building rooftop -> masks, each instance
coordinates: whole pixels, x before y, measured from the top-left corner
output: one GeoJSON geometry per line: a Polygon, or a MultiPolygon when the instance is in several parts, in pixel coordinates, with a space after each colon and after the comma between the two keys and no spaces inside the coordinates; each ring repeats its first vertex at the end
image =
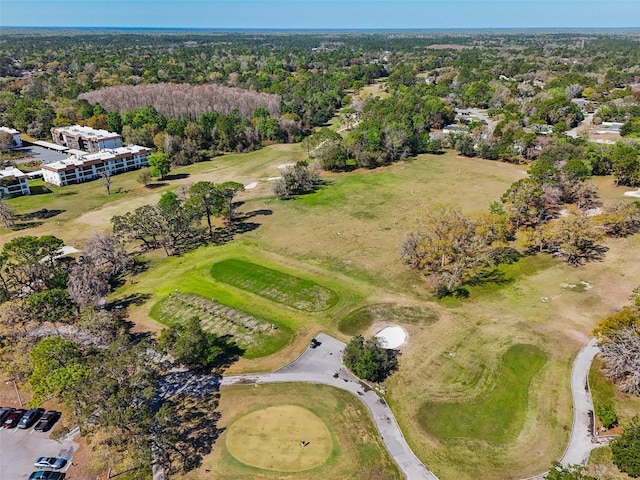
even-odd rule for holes
{"type": "Polygon", "coordinates": [[[111,149],[106,149],[93,153],[85,153],[72,155],[65,159],[42,166],[49,170],[63,170],[70,166],[81,166],[87,163],[95,161],[107,161],[116,157],[116,156],[129,154],[132,155],[138,154],[147,151],[151,151],[146,147],[135,145],[130,145],[111,149]]]}
{"type": "Polygon", "coordinates": [[[114,138],[120,137],[120,135],[116,133],[105,130],[99,129],[94,129],[90,127],[77,125],[71,126],[54,128],[59,133],[64,133],[73,135],[78,136],[97,138],[98,140],[114,138]]]}
{"type": "Polygon", "coordinates": [[[1,170],[0,171],[0,178],[9,178],[7,179],[16,178],[26,178],[27,176],[25,173],[15,167],[7,167],[1,170]]]}
{"type": "Polygon", "coordinates": [[[58,145],[54,143],[39,140],[37,141],[32,142],[33,144],[45,148],[58,151],[61,152],[65,152],[69,150],[69,148],[65,146],[58,145]]]}
{"type": "Polygon", "coordinates": [[[8,133],[12,135],[16,135],[20,133],[18,130],[8,127],[4,126],[0,126],[0,131],[2,131],[8,133]]]}

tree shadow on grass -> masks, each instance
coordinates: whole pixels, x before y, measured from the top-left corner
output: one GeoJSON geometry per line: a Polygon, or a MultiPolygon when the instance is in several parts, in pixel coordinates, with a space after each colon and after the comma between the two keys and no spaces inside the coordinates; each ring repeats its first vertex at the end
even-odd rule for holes
{"type": "Polygon", "coordinates": [[[252,211],[246,213],[240,217],[238,217],[242,220],[248,219],[257,216],[269,216],[273,214],[273,211],[270,209],[260,209],[252,211]]]}
{"type": "Polygon", "coordinates": [[[175,180],[185,179],[190,177],[190,173],[173,173],[175,174],[170,174],[165,176],[163,179],[168,181],[175,180]]]}
{"type": "Polygon", "coordinates": [[[180,472],[187,473],[201,466],[203,458],[211,452],[216,441],[225,430],[217,427],[221,414],[217,411],[220,393],[216,390],[200,394],[175,396],[166,400],[159,409],[155,417],[154,440],[157,459],[162,465],[165,471],[169,476],[180,472]]]}
{"type": "Polygon", "coordinates": [[[31,212],[18,215],[18,220],[42,220],[51,218],[65,212],[65,210],[57,209],[48,209],[45,208],[31,212]]]}
{"type": "Polygon", "coordinates": [[[502,286],[514,282],[513,278],[508,278],[504,272],[496,268],[488,269],[481,272],[472,279],[467,282],[466,285],[471,286],[480,286],[489,284],[493,284],[502,286]]]}
{"type": "Polygon", "coordinates": [[[145,184],[145,188],[152,190],[164,187],[168,185],[168,183],[164,182],[158,182],[154,183],[150,183],[146,185],[145,184]]]}
{"type": "Polygon", "coordinates": [[[214,230],[213,244],[220,246],[230,242],[234,240],[236,236],[256,230],[260,225],[259,223],[251,222],[238,221],[229,224],[223,227],[218,228],[214,230]]]}
{"type": "Polygon", "coordinates": [[[52,190],[47,187],[43,185],[38,185],[34,186],[30,186],[30,194],[33,195],[37,195],[48,194],[52,193],[52,190]]]}
{"type": "Polygon", "coordinates": [[[111,311],[115,311],[124,309],[128,308],[133,305],[140,305],[147,301],[151,296],[150,294],[134,293],[108,303],[104,306],[105,310],[111,311]]]}

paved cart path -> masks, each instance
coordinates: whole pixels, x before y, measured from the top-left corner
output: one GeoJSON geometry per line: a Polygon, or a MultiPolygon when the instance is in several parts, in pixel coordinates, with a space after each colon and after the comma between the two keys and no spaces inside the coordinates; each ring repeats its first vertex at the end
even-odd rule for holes
{"type": "Polygon", "coordinates": [[[307,347],[303,354],[287,366],[275,372],[263,374],[228,376],[222,378],[221,385],[255,384],[293,382],[304,382],[328,385],[348,391],[358,397],[368,409],[383,441],[390,454],[409,480],[418,479],[438,480],[436,476],[426,468],[409,447],[392,412],[384,400],[376,392],[345,369],[341,360],[341,354],[345,347],[345,344],[325,334],[320,334],[315,338],[321,343],[315,348],[307,347]]]}
{"type": "MultiPolygon", "coordinates": [[[[175,372],[164,378],[158,393],[160,398],[166,398],[180,393],[191,394],[200,394],[210,391],[216,391],[222,386],[301,382],[329,385],[349,392],[358,397],[368,409],[384,444],[392,457],[409,480],[439,480],[417,457],[407,443],[392,412],[382,397],[352,374],[344,367],[341,357],[345,344],[328,335],[320,333],[316,338],[320,343],[316,348],[309,347],[295,360],[288,365],[272,373],[243,374],[223,377],[195,375],[187,371],[175,372]]],[[[594,338],[577,355],[572,369],[571,384],[574,409],[573,425],[568,446],[560,461],[563,465],[578,464],[586,464],[591,450],[607,443],[609,439],[592,437],[593,405],[587,381],[589,369],[599,349],[594,338]]],[[[165,478],[161,468],[154,464],[154,480],[165,478]]],[[[526,480],[543,480],[546,472],[526,480]]]]}

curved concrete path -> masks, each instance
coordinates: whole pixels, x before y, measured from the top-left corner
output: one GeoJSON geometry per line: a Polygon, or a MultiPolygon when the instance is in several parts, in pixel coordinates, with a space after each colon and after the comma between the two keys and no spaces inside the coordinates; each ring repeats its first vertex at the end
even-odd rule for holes
{"type": "Polygon", "coordinates": [[[291,382],[304,382],[328,385],[348,391],[359,398],[368,409],[383,441],[391,456],[409,480],[419,479],[438,480],[415,455],[407,443],[392,412],[384,400],[367,385],[359,380],[344,368],[341,357],[345,344],[325,334],[319,334],[315,337],[321,344],[314,349],[309,347],[292,363],[276,372],[263,374],[228,376],[222,378],[221,386],[291,382]]]}
{"type": "MultiPolygon", "coordinates": [[[[345,344],[328,335],[320,333],[316,338],[321,344],[314,349],[309,347],[295,360],[288,365],[272,373],[247,374],[221,377],[194,374],[187,371],[177,371],[164,378],[159,387],[158,398],[166,398],[180,393],[197,394],[218,390],[220,386],[256,384],[302,382],[328,385],[348,391],[359,398],[368,409],[384,444],[392,457],[409,480],[439,480],[415,455],[407,443],[392,412],[382,397],[344,368],[341,357],[345,344]]],[[[588,385],[588,375],[593,359],[600,350],[593,338],[577,355],[572,368],[571,383],[574,412],[573,424],[569,443],[560,461],[562,465],[586,464],[591,450],[609,442],[609,438],[600,438],[592,436],[593,405],[588,385]]],[[[164,479],[161,467],[154,465],[159,470],[154,472],[154,479],[164,479]]],[[[542,480],[546,476],[545,472],[525,480],[542,480]]]]}
{"type": "Polygon", "coordinates": [[[588,383],[588,376],[593,360],[599,351],[596,339],[592,339],[589,343],[582,348],[573,363],[571,382],[574,415],[572,428],[569,443],[560,463],[566,466],[574,464],[586,465],[590,454],[591,450],[607,443],[610,439],[594,437],[593,433],[594,412],[592,399],[588,383]]]}
{"type": "MultiPolygon", "coordinates": [[[[594,414],[592,398],[588,383],[588,375],[594,358],[600,350],[595,339],[592,340],[579,351],[573,363],[571,379],[571,386],[573,402],[573,423],[569,443],[560,461],[563,466],[576,465],[586,465],[590,454],[593,449],[608,444],[611,438],[593,437],[593,428],[594,414]]],[[[544,472],[538,476],[530,477],[523,480],[543,480],[548,472],[544,472]]]]}

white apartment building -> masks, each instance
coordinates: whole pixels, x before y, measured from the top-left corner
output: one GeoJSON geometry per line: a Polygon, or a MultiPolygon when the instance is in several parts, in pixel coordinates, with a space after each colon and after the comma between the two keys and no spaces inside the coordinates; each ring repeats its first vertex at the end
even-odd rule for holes
{"type": "Polygon", "coordinates": [[[151,153],[151,149],[136,145],[103,150],[96,153],[90,153],[82,155],[74,155],[58,162],[42,165],[43,181],[59,186],[80,183],[97,179],[106,171],[113,175],[140,168],[148,165],[147,158],[151,153]]]}
{"type": "Polygon", "coordinates": [[[3,126],[0,126],[0,131],[5,132],[11,135],[12,135],[13,140],[15,145],[15,147],[21,147],[23,146],[19,131],[12,128],[7,127],[3,126]]]}
{"type": "Polygon", "coordinates": [[[103,130],[94,129],[86,126],[74,125],[75,126],[57,127],[53,127],[51,130],[53,140],[56,144],[79,150],[86,151],[91,153],[106,149],[115,149],[123,146],[122,142],[122,138],[119,134],[103,130]]]}
{"type": "Polygon", "coordinates": [[[28,176],[17,168],[13,167],[7,167],[7,168],[0,170],[0,196],[4,197],[9,196],[30,195],[30,189],[27,182],[28,176]]]}

